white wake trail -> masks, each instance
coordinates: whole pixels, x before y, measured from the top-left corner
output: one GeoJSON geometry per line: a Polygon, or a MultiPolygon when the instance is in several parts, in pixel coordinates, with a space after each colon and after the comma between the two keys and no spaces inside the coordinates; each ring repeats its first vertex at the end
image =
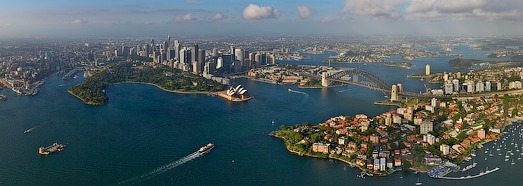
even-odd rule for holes
{"type": "Polygon", "coordinates": [[[168,164],[166,164],[151,171],[142,175],[123,181],[119,182],[118,185],[122,185],[127,184],[131,185],[133,184],[137,184],[143,181],[147,180],[156,176],[172,169],[187,162],[197,158],[201,156],[203,154],[197,151],[193,153],[168,164]]]}

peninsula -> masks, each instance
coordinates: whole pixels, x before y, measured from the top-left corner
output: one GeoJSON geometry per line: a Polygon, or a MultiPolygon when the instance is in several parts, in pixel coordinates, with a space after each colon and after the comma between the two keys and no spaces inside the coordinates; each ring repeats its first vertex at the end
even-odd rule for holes
{"type": "Polygon", "coordinates": [[[224,90],[225,85],[209,79],[176,69],[157,66],[145,65],[145,63],[140,63],[120,62],[108,66],[105,70],[95,74],[83,82],[70,88],[68,92],[85,103],[91,105],[104,105],[108,100],[105,90],[110,85],[122,83],[137,83],[150,84],[169,92],[184,93],[206,93],[220,91],[224,90]]]}
{"type": "Polygon", "coordinates": [[[298,124],[294,126],[282,126],[269,134],[283,140],[287,149],[291,152],[301,156],[336,159],[358,168],[370,175],[379,176],[384,176],[399,170],[409,169],[414,171],[425,172],[431,168],[443,164],[448,161],[458,164],[468,157],[477,146],[500,138],[505,127],[511,123],[511,118],[516,118],[523,113],[517,109],[523,106],[523,96],[504,96],[484,98],[437,100],[436,99],[421,101],[415,104],[410,104],[374,117],[369,117],[363,114],[333,117],[317,125],[312,125],[308,123],[298,124]]]}
{"type": "Polygon", "coordinates": [[[282,139],[290,152],[303,156],[337,159],[362,170],[368,175],[384,176],[399,170],[407,169],[420,172],[426,172],[437,166],[444,165],[448,162],[458,164],[474,155],[475,149],[490,141],[500,139],[506,127],[515,121],[523,119],[523,99],[521,81],[521,77],[512,75],[522,73],[521,68],[503,68],[499,69],[487,69],[463,73],[469,78],[463,79],[460,72],[446,75],[445,91],[434,89],[433,93],[453,95],[442,99],[431,98],[417,99],[402,99],[386,101],[400,107],[372,117],[362,114],[351,116],[341,116],[333,117],[317,125],[311,125],[307,123],[298,124],[293,126],[281,126],[276,130],[269,135],[282,139]],[[476,84],[477,89],[458,87],[454,90],[451,81],[459,85],[460,80],[469,88],[476,84]],[[489,77],[481,76],[481,74],[489,74],[489,77]]]}
{"type": "Polygon", "coordinates": [[[383,62],[384,66],[395,67],[397,67],[409,69],[412,67],[412,64],[407,62],[384,62],[384,64],[383,62]]]}

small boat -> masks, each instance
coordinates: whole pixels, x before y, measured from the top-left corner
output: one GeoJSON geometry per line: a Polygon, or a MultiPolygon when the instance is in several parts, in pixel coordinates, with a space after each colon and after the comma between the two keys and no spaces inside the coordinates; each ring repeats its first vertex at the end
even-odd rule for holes
{"type": "Polygon", "coordinates": [[[515,165],[515,163],[513,159],[512,160],[511,165],[515,165]]]}
{"type": "Polygon", "coordinates": [[[208,144],[207,145],[200,148],[198,152],[201,153],[206,153],[213,149],[214,148],[214,144],[210,143],[208,144]]]}
{"type": "Polygon", "coordinates": [[[28,129],[24,131],[24,134],[28,133],[32,130],[28,129]]]}
{"type": "Polygon", "coordinates": [[[276,124],[275,123],[274,119],[272,122],[272,125],[276,124]]]}
{"type": "Polygon", "coordinates": [[[288,92],[292,92],[292,88],[291,90],[289,87],[288,92]]]}

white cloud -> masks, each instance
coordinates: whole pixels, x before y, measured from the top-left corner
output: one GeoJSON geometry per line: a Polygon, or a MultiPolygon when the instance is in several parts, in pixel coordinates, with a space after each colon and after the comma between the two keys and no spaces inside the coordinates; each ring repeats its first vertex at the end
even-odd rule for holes
{"type": "Polygon", "coordinates": [[[195,18],[190,14],[186,14],[181,16],[176,16],[174,20],[175,22],[180,23],[187,23],[192,22],[196,20],[196,18],[195,18]]]}
{"type": "Polygon", "coordinates": [[[79,19],[77,19],[72,21],[71,20],[71,24],[86,24],[87,22],[87,21],[79,19]]]}
{"type": "Polygon", "coordinates": [[[311,16],[311,15],[315,14],[315,11],[312,10],[308,7],[304,5],[301,5],[297,7],[300,17],[304,18],[307,17],[311,16]]]}
{"type": "Polygon", "coordinates": [[[437,0],[411,0],[410,4],[409,5],[406,10],[406,12],[411,13],[421,13],[433,10],[434,8],[434,6],[437,0]]]}
{"type": "Polygon", "coordinates": [[[269,6],[259,6],[255,4],[249,4],[243,11],[243,15],[244,19],[249,20],[258,20],[262,19],[275,18],[280,16],[280,13],[278,9],[274,9],[273,7],[269,6]]]}
{"type": "Polygon", "coordinates": [[[403,0],[345,0],[345,11],[351,12],[360,15],[368,16],[380,19],[393,19],[400,18],[402,15],[396,10],[396,6],[402,3],[403,0]]]}
{"type": "Polygon", "coordinates": [[[483,19],[492,20],[498,20],[502,19],[507,20],[523,20],[523,16],[519,10],[523,9],[523,3],[519,1],[507,0],[411,0],[406,10],[410,15],[408,16],[412,18],[431,19],[437,19],[446,16],[459,20],[469,20],[474,19],[485,20],[483,19]]]}
{"type": "Polygon", "coordinates": [[[227,16],[224,15],[220,13],[216,13],[212,18],[212,19],[217,21],[225,19],[227,19],[227,16]]]}
{"type": "Polygon", "coordinates": [[[437,5],[439,9],[443,12],[448,13],[460,13],[473,11],[473,10],[484,7],[487,3],[487,0],[440,0],[437,5]]]}
{"type": "Polygon", "coordinates": [[[321,22],[325,23],[329,23],[334,21],[332,18],[328,17],[323,17],[321,20],[321,22]]]}

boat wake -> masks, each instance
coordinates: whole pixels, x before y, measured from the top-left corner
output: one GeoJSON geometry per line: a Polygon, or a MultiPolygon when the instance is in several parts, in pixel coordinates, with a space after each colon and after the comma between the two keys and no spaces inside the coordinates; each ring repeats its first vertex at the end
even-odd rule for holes
{"type": "Polygon", "coordinates": [[[133,178],[123,181],[119,182],[118,185],[128,185],[137,184],[144,181],[152,178],[156,176],[172,169],[183,164],[199,157],[204,154],[197,151],[193,153],[168,164],[166,164],[153,170],[149,172],[133,178]]]}
{"type": "Polygon", "coordinates": [[[39,126],[34,126],[36,127],[33,127],[24,131],[24,135],[26,133],[28,133],[32,131],[38,127],[39,126]]]}
{"type": "Polygon", "coordinates": [[[294,90],[290,90],[290,92],[295,93],[302,94],[308,96],[309,96],[307,93],[299,91],[294,90]]]}

